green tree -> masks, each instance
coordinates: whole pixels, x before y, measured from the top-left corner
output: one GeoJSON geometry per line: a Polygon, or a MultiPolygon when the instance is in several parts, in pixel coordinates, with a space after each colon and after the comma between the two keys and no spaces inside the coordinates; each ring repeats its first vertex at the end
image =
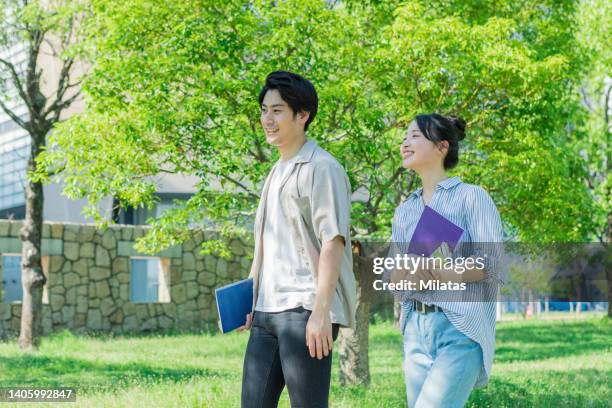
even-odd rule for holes
{"type": "Polygon", "coordinates": [[[557,271],[557,263],[554,251],[549,248],[544,249],[542,245],[538,244],[531,245],[531,248],[526,248],[520,243],[522,251],[511,254],[507,254],[509,258],[508,266],[510,279],[504,289],[505,294],[512,298],[517,299],[517,305],[519,298],[522,305],[521,312],[524,318],[526,317],[527,307],[531,307],[533,313],[537,313],[539,308],[534,306],[544,295],[545,307],[548,312],[548,302],[549,296],[553,293],[558,294],[558,292],[553,292],[551,281],[557,271]],[[525,302],[529,302],[529,306],[525,306],[525,302]]]}
{"type": "MultiPolygon", "coordinates": [[[[610,20],[612,9],[610,2],[597,0],[582,0],[578,16],[580,23],[577,38],[584,52],[583,60],[588,69],[585,74],[583,82],[578,85],[584,108],[584,115],[580,124],[582,136],[578,144],[580,153],[588,163],[588,171],[585,180],[596,203],[596,207],[592,214],[595,224],[592,235],[602,244],[604,250],[609,251],[612,243],[612,178],[611,174],[612,162],[611,130],[612,82],[610,75],[610,67],[612,67],[612,51],[608,43],[612,33],[612,24],[610,20]]],[[[608,317],[612,317],[612,268],[607,268],[608,292],[608,317]]]]}
{"type": "MultiPolygon", "coordinates": [[[[248,233],[248,216],[253,214],[261,184],[277,155],[265,143],[260,127],[256,95],[268,71],[287,69],[302,73],[316,84],[320,98],[320,112],[308,133],[345,165],[354,191],[364,192],[364,200],[352,203],[353,238],[388,240],[394,207],[416,186],[415,176],[401,169],[398,150],[403,130],[416,113],[427,111],[461,114],[471,125],[458,175],[487,188],[499,204],[504,219],[518,239],[549,241],[581,239],[588,229],[591,200],[580,180],[585,163],[569,149],[573,134],[566,129],[567,115],[575,105],[567,105],[577,71],[572,61],[572,47],[549,48],[560,30],[566,36],[568,17],[553,19],[531,28],[532,13],[520,21],[468,2],[479,13],[443,8],[444,2],[416,2],[399,6],[392,2],[257,1],[220,3],[206,0],[162,3],[144,0],[93,1],[96,17],[88,26],[95,65],[85,85],[89,109],[56,128],[51,146],[40,162],[47,171],[62,167],[67,196],[88,198],[92,206],[87,210],[101,222],[109,222],[95,212],[95,203],[105,196],[116,196],[124,206],[152,205],[156,186],[150,177],[161,172],[192,173],[202,178],[194,197],[155,220],[151,231],[138,245],[151,252],[180,242],[188,236],[190,225],[213,221],[222,239],[206,242],[204,250],[223,250],[223,237],[248,233]]],[[[341,349],[343,379],[367,385],[367,306],[359,309],[358,326],[341,349]]],[[[360,297],[367,305],[367,281],[362,281],[360,297]]],[[[368,262],[364,261],[358,276],[367,271],[368,262]]],[[[506,15],[514,11],[508,1],[506,15]]]]}
{"type": "MultiPolygon", "coordinates": [[[[0,109],[30,135],[30,148],[27,166],[27,173],[39,172],[37,158],[46,145],[47,137],[54,125],[60,121],[62,114],[80,95],[80,76],[84,69],[76,62],[74,46],[79,34],[78,22],[83,15],[84,7],[78,2],[48,1],[2,0],[0,4],[0,46],[3,52],[0,58],[0,109]],[[25,49],[25,67],[10,56],[21,47],[25,49]],[[18,110],[21,105],[26,107],[26,117],[18,110]],[[57,67],[57,74],[52,73],[57,67]]],[[[22,259],[21,264],[23,292],[19,345],[23,350],[30,350],[38,347],[41,330],[42,301],[43,287],[46,281],[41,265],[41,246],[43,215],[43,186],[41,182],[28,177],[25,183],[25,218],[20,233],[22,244],[22,259]]]]}

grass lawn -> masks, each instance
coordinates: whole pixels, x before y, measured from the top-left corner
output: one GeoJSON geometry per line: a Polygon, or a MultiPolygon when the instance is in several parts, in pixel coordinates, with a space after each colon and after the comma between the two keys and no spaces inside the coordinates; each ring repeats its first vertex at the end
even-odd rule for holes
{"type": "MultiPolygon", "coordinates": [[[[30,406],[139,407],[239,407],[242,362],[247,334],[182,334],[141,337],[77,337],[65,332],[45,339],[39,352],[29,355],[20,354],[16,342],[0,343],[0,387],[19,386],[46,387],[75,386],[78,390],[77,404],[26,404],[30,406]]],[[[468,403],[470,407],[609,407],[612,400],[612,324],[599,316],[580,320],[499,322],[493,375],[488,387],[474,391],[468,403]]],[[[336,354],[331,395],[331,407],[406,407],[401,365],[402,361],[401,335],[390,322],[381,322],[370,326],[370,357],[372,384],[369,389],[357,387],[342,387],[338,384],[337,358],[336,354]]],[[[288,397],[284,391],[280,406],[289,407],[288,397]]]]}

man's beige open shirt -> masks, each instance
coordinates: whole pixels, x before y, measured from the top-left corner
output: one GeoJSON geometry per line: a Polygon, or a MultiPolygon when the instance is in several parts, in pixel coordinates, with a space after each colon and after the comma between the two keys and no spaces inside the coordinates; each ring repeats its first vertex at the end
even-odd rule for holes
{"type": "MultiPolygon", "coordinates": [[[[338,323],[346,327],[355,327],[356,285],[352,267],[352,256],[349,227],[350,221],[350,185],[345,171],[333,156],[318,146],[314,140],[308,140],[296,156],[296,160],[281,183],[280,192],[280,202],[287,217],[291,235],[295,243],[301,262],[313,273],[315,283],[317,282],[320,251],[323,243],[327,242],[339,235],[344,238],[345,244],[336,291],[341,310],[331,310],[334,315],[344,317],[338,323]]],[[[254,232],[255,236],[254,257],[249,276],[254,278],[253,310],[257,302],[261,265],[263,257],[263,228],[265,221],[265,211],[270,179],[277,167],[274,166],[265,182],[255,220],[254,232]]]]}

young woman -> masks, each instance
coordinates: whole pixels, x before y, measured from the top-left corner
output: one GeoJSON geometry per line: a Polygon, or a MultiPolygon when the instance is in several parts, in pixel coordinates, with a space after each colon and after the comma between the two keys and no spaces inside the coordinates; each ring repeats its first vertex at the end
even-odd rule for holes
{"type": "Polygon", "coordinates": [[[502,228],[500,217],[495,205],[485,190],[478,186],[463,183],[459,177],[448,178],[447,171],[458,163],[459,141],[464,140],[466,123],[463,119],[435,114],[418,115],[410,125],[400,149],[403,168],[414,170],[421,179],[423,187],[411,193],[405,201],[397,207],[392,226],[393,251],[404,253],[422,213],[427,206],[464,230],[459,242],[450,256],[455,262],[461,256],[462,262],[434,266],[429,262],[422,262],[410,272],[407,268],[387,271],[386,279],[394,283],[404,280],[416,282],[414,289],[394,293],[402,302],[401,328],[404,340],[404,369],[408,404],[410,408],[463,407],[473,388],[486,385],[491,372],[495,337],[495,300],[503,276],[499,259],[501,254],[502,228]],[[433,281],[437,284],[420,286],[419,282],[433,281]]]}

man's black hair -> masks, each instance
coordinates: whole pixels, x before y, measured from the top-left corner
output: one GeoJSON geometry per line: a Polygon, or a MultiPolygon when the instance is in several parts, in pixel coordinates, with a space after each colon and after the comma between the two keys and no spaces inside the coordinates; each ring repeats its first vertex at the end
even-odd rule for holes
{"type": "Polygon", "coordinates": [[[309,113],[309,119],[305,122],[304,131],[308,129],[309,125],[315,118],[318,108],[318,97],[315,89],[312,83],[300,75],[286,71],[275,71],[267,75],[265,84],[259,94],[259,104],[262,105],[265,95],[267,91],[277,89],[281,97],[289,106],[292,110],[295,118],[298,112],[304,111],[309,113]]]}

